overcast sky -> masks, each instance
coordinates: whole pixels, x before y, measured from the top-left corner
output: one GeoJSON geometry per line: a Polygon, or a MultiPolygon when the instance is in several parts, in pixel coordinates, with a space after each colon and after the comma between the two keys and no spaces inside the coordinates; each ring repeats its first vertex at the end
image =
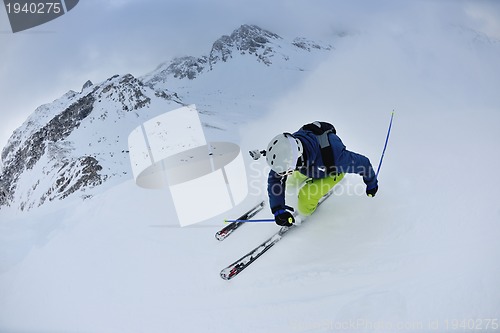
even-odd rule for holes
{"type": "Polygon", "coordinates": [[[326,41],[336,33],[343,30],[369,33],[381,26],[397,29],[417,29],[431,21],[471,28],[486,34],[491,38],[500,40],[500,1],[490,0],[463,1],[459,0],[384,1],[284,0],[254,0],[250,1],[232,0],[199,1],[189,0],[82,0],[74,9],[65,15],[48,23],[26,31],[12,34],[4,7],[0,11],[0,107],[2,119],[0,123],[0,148],[4,147],[11,134],[39,105],[51,102],[70,90],[79,91],[86,80],[91,79],[95,84],[113,75],[130,73],[136,76],[144,75],[161,63],[175,56],[190,55],[197,56],[209,53],[212,42],[224,34],[228,34],[243,23],[255,24],[285,37],[303,36],[326,41]]]}

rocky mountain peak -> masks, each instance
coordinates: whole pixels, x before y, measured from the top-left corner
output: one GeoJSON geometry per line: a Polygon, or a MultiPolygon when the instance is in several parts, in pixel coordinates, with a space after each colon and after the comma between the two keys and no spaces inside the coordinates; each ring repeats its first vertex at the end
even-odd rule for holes
{"type": "Polygon", "coordinates": [[[243,25],[233,31],[231,35],[225,35],[220,38],[213,44],[209,59],[209,63],[211,67],[216,63],[220,61],[226,62],[230,58],[231,58],[234,51],[238,52],[241,54],[254,54],[258,56],[261,61],[267,65],[271,63],[269,55],[273,53],[272,44],[272,40],[281,40],[282,38],[278,35],[261,28],[255,25],[243,25]]]}
{"type": "Polygon", "coordinates": [[[91,80],[87,80],[82,87],[82,91],[89,87],[93,86],[93,84],[91,80]]]}
{"type": "Polygon", "coordinates": [[[202,57],[198,58],[190,56],[184,56],[186,57],[175,58],[167,68],[165,72],[167,75],[171,75],[176,78],[180,79],[184,78],[193,79],[200,73],[204,70],[207,62],[207,57],[202,57]]]}
{"type": "Polygon", "coordinates": [[[39,107],[27,121],[15,132],[2,152],[2,161],[4,165],[0,179],[0,207],[17,201],[20,210],[28,210],[56,198],[63,199],[77,191],[83,192],[88,188],[100,185],[110,177],[102,172],[102,158],[98,159],[91,145],[96,139],[91,136],[82,134],[82,131],[92,132],[92,127],[104,126],[108,128],[110,120],[116,122],[127,114],[148,107],[151,100],[141,82],[130,74],[116,75],[97,85],[86,86],[93,89],[80,94],[71,91],[52,103],[39,107]],[[83,144],[89,147],[88,151],[75,151],[72,147],[83,142],[74,142],[75,134],[77,139],[85,138],[83,144]],[[24,182],[29,184],[29,188],[19,188],[25,177],[24,182]],[[38,177],[41,172],[47,176],[30,183],[38,177]],[[36,192],[38,196],[32,195],[36,192]]]}
{"type": "Polygon", "coordinates": [[[291,49],[299,49],[303,51],[310,52],[317,50],[332,50],[331,45],[324,46],[320,44],[309,40],[305,38],[296,38],[292,41],[288,41],[276,34],[255,25],[243,24],[229,35],[223,35],[213,43],[209,54],[200,57],[186,56],[176,58],[169,62],[161,65],[152,73],[144,77],[144,82],[149,86],[153,86],[159,82],[166,82],[169,78],[184,79],[186,78],[191,80],[196,78],[203,73],[213,70],[217,64],[227,62],[238,56],[253,55],[258,62],[270,67],[277,59],[289,61],[289,54],[291,49]]]}
{"type": "Polygon", "coordinates": [[[214,65],[219,62],[227,62],[235,53],[243,55],[246,54],[252,54],[256,55],[258,60],[267,65],[271,64],[271,57],[273,53],[272,41],[277,41],[283,39],[279,36],[255,25],[249,25],[245,24],[236,29],[229,35],[224,35],[214,42],[208,56],[195,57],[191,56],[186,56],[175,58],[171,62],[162,64],[158,67],[154,76],[147,80],[147,84],[151,86],[158,82],[165,81],[167,77],[173,77],[177,79],[194,79],[199,75],[204,72],[212,70],[214,65]]]}

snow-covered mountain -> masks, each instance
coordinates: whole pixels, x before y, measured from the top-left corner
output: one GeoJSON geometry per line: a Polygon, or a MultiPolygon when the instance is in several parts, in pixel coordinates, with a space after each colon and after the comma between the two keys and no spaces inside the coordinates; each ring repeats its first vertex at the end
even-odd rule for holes
{"type": "Polygon", "coordinates": [[[54,102],[39,107],[11,137],[1,156],[4,167],[1,177],[1,187],[0,206],[15,206],[22,210],[29,210],[50,201],[73,197],[89,198],[95,193],[94,188],[131,177],[127,146],[127,137],[131,130],[145,121],[157,115],[187,104],[196,104],[203,117],[204,127],[213,132],[213,138],[234,137],[236,125],[247,120],[249,115],[262,115],[267,111],[269,101],[285,91],[329,54],[333,47],[301,38],[288,40],[254,25],[243,25],[227,36],[223,36],[214,42],[208,54],[200,57],[188,56],[174,59],[161,65],[154,71],[138,79],[129,74],[114,76],[105,81],[95,85],[87,81],[80,92],[70,91],[54,102]]]}

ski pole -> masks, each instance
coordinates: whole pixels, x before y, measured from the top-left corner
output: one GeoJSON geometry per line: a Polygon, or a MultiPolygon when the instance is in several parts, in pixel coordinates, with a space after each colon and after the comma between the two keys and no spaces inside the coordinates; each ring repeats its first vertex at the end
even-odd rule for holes
{"type": "Polygon", "coordinates": [[[378,167],[376,174],[377,178],[382,164],[382,163],[385,153],[387,146],[390,133],[391,130],[394,113],[394,109],[391,114],[390,122],[386,138],[383,150],[378,167]]]}
{"type": "Polygon", "coordinates": [[[231,220],[227,219],[224,221],[229,223],[244,222],[273,222],[276,220],[272,219],[257,219],[241,220],[237,219],[235,220],[231,220]]]}

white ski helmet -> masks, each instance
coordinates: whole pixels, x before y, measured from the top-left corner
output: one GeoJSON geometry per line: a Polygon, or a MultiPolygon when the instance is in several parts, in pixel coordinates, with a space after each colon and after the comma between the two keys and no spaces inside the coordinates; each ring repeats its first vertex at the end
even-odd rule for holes
{"type": "Polygon", "coordinates": [[[281,175],[286,174],[295,170],[299,157],[301,157],[303,152],[303,147],[301,141],[288,133],[282,133],[273,138],[267,146],[266,157],[267,162],[273,171],[281,175]]]}

